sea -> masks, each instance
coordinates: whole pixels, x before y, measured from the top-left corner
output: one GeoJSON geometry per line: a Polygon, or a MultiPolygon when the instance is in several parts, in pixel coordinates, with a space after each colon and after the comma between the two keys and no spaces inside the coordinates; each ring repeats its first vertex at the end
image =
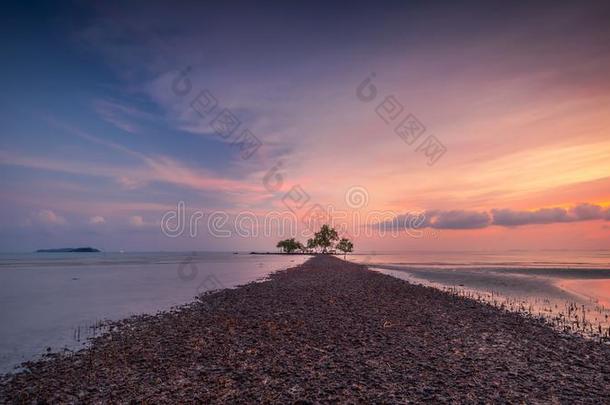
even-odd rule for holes
{"type": "Polygon", "coordinates": [[[0,254],[0,373],[11,372],[24,361],[40,358],[48,352],[74,351],[85,347],[88,339],[102,333],[104,320],[117,320],[139,314],[151,314],[193,301],[196,296],[207,291],[228,288],[263,279],[272,272],[298,265],[306,260],[307,256],[251,255],[246,253],[200,252],[147,252],[141,253],[46,253],[0,254]]]}
{"type": "MultiPolygon", "coordinates": [[[[309,257],[301,255],[254,255],[243,252],[102,252],[98,253],[38,253],[0,254],[0,374],[16,371],[22,362],[42,358],[48,352],[75,351],[86,346],[89,338],[104,332],[104,321],[117,320],[134,315],[154,313],[191,302],[196,296],[205,292],[263,280],[272,272],[301,264],[309,257]]],[[[347,260],[365,264],[373,270],[414,283],[445,290],[451,293],[483,301],[507,310],[519,311],[531,316],[543,316],[556,323],[558,327],[601,339],[606,334],[610,334],[609,312],[610,304],[610,251],[552,251],[457,252],[421,251],[407,252],[367,252],[347,255],[347,260]]]]}

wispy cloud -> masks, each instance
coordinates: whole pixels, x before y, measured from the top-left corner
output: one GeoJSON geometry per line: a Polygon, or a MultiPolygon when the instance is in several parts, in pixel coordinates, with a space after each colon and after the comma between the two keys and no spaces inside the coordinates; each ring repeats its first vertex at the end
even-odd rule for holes
{"type": "Polygon", "coordinates": [[[189,167],[169,157],[161,155],[151,156],[132,150],[122,145],[93,136],[82,131],[78,131],[77,136],[135,158],[136,166],[100,165],[92,165],[87,162],[55,160],[37,156],[24,156],[6,151],[0,150],[0,164],[17,166],[82,175],[86,175],[111,178],[126,188],[134,188],[154,182],[159,182],[172,184],[195,190],[206,191],[220,191],[234,193],[260,193],[264,192],[262,185],[252,184],[242,181],[212,175],[204,170],[189,167]]]}
{"type": "Polygon", "coordinates": [[[106,221],[104,217],[102,216],[94,216],[89,219],[89,223],[93,225],[97,225],[104,224],[106,221]]]}
{"type": "Polygon", "coordinates": [[[105,100],[97,100],[94,104],[96,112],[106,121],[126,132],[133,133],[137,133],[141,131],[140,127],[136,122],[137,118],[141,119],[145,114],[132,107],[127,106],[122,104],[105,100]]]}
{"type": "Polygon", "coordinates": [[[140,227],[145,225],[145,223],[142,216],[131,216],[129,219],[129,223],[134,226],[136,227],[140,227]]]}

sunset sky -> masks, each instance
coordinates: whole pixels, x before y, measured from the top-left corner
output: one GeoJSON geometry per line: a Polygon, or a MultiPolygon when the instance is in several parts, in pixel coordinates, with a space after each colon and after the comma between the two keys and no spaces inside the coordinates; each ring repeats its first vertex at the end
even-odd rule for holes
{"type": "Polygon", "coordinates": [[[106,250],[272,250],[281,234],[241,236],[232,229],[228,238],[211,235],[207,225],[212,212],[225,212],[229,229],[242,212],[257,218],[287,210],[297,190],[308,195],[295,215],[300,219],[315,204],[362,217],[375,217],[375,212],[394,213],[399,219],[383,218],[370,228],[394,228],[410,212],[422,215],[421,234],[365,235],[349,229],[359,251],[518,249],[603,249],[610,245],[610,2],[543,2],[515,4],[421,2],[373,6],[369,3],[346,3],[342,6],[225,5],[221,2],[181,7],[152,2],[123,5],[118,3],[56,2],[37,7],[15,5],[2,13],[2,91],[0,95],[0,250],[10,252],[52,247],[93,246],[106,250]],[[167,237],[161,229],[162,216],[183,201],[190,219],[195,211],[204,213],[196,236],[167,237]],[[397,125],[412,116],[426,129],[409,142],[395,132],[397,125]],[[240,122],[231,134],[220,131],[214,120],[226,110],[240,122]],[[445,153],[429,157],[426,141],[437,139],[445,153]],[[244,129],[260,147],[240,143],[244,129]],[[206,112],[203,101],[214,98],[215,108],[206,112]]]}

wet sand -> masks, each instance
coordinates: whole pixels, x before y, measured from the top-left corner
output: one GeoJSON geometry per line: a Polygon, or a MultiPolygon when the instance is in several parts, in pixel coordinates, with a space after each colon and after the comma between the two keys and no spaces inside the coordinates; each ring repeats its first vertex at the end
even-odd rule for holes
{"type": "Polygon", "coordinates": [[[420,284],[478,300],[501,308],[544,318],[560,331],[567,331],[598,340],[610,340],[610,270],[603,268],[552,268],[472,267],[468,266],[456,267],[412,267],[388,264],[369,265],[371,269],[405,280],[413,284],[420,284]]]}
{"type": "MultiPolygon", "coordinates": [[[[486,291],[497,291],[507,295],[542,294],[546,296],[557,298],[570,298],[565,290],[563,281],[575,281],[564,285],[576,286],[581,281],[594,281],[589,285],[600,285],[610,279],[610,269],[580,269],[558,268],[507,268],[490,266],[486,267],[415,267],[384,264],[368,264],[370,266],[378,269],[409,273],[418,279],[425,280],[447,286],[463,286],[486,291]]],[[[610,288],[597,288],[596,292],[604,298],[610,298],[610,288]]]]}
{"type": "Polygon", "coordinates": [[[416,285],[331,257],[316,256],[300,267],[272,274],[269,280],[207,295],[190,305],[152,316],[134,317],[114,324],[110,332],[94,340],[91,347],[71,356],[51,355],[46,361],[27,364],[28,370],[10,378],[0,386],[0,402],[30,402],[34,400],[54,402],[218,402],[222,403],[371,402],[402,403],[410,401],[607,403],[610,398],[610,348],[605,345],[559,333],[542,322],[431,288],[416,285]]]}

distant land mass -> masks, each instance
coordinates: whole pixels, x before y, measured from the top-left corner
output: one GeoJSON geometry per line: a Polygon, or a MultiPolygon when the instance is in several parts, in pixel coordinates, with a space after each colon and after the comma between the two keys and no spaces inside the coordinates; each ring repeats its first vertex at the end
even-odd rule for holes
{"type": "Polygon", "coordinates": [[[95,248],[89,247],[81,247],[77,248],[70,248],[48,249],[40,249],[35,252],[39,253],[55,253],[76,252],[101,252],[101,251],[95,248]]]}

